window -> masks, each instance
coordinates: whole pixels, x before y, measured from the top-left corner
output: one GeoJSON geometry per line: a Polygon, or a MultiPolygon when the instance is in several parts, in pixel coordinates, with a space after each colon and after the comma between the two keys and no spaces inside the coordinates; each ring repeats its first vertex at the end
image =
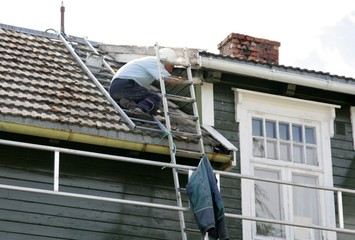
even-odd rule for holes
{"type": "MultiPolygon", "coordinates": [[[[236,119],[239,123],[241,164],[241,173],[258,177],[311,185],[333,186],[330,144],[330,139],[333,135],[333,123],[335,116],[335,109],[339,106],[327,104],[260,93],[235,88],[236,119]]],[[[333,193],[314,189],[262,181],[242,180],[242,211],[243,215],[283,221],[335,227],[335,214],[333,193]]],[[[313,229],[292,227],[287,225],[262,222],[243,221],[243,239],[265,239],[320,240],[326,238],[335,239],[335,233],[313,229]]]]}
{"type": "Polygon", "coordinates": [[[259,157],[296,163],[312,165],[318,165],[317,154],[317,147],[315,133],[315,127],[291,123],[268,119],[258,118],[253,117],[252,122],[253,148],[253,157],[259,157]]]}

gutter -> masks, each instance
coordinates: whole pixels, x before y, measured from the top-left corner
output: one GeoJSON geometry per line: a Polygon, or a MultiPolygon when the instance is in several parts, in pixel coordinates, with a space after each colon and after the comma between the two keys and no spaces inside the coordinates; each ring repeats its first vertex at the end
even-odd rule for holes
{"type": "Polygon", "coordinates": [[[324,80],[319,78],[308,76],[304,76],[297,74],[284,72],[273,69],[267,69],[256,66],[251,66],[246,64],[228,61],[224,60],[216,59],[212,57],[206,57],[200,56],[200,67],[221,71],[255,77],[269,80],[276,81],[315,88],[348,94],[355,95],[355,84],[351,84],[336,82],[329,80],[324,80]]]}
{"type": "MultiPolygon", "coordinates": [[[[148,143],[144,142],[136,142],[128,141],[121,139],[110,138],[93,135],[55,129],[46,128],[35,126],[16,123],[12,122],[8,122],[0,121],[0,130],[13,133],[22,134],[53,139],[97,145],[108,147],[127,149],[129,150],[143,152],[153,153],[166,155],[170,155],[169,146],[165,146],[161,145],[148,143]]],[[[218,162],[222,164],[224,169],[229,165],[231,161],[231,157],[230,155],[214,153],[205,153],[211,161],[218,162]]],[[[190,157],[183,155],[177,155],[183,157],[190,157]]]]}

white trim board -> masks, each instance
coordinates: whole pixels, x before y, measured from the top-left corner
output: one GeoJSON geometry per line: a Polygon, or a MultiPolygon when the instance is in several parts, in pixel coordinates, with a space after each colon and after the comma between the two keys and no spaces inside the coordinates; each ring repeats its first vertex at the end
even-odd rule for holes
{"type": "Polygon", "coordinates": [[[351,120],[352,130],[353,144],[353,148],[355,151],[355,106],[352,106],[350,109],[351,120]]]}

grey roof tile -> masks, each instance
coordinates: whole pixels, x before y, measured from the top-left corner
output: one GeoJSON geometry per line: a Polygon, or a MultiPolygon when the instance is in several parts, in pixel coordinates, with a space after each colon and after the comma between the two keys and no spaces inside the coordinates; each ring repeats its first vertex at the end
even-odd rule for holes
{"type": "MultiPolygon", "coordinates": [[[[2,83],[0,91],[1,101],[1,109],[2,113],[12,111],[12,115],[19,115],[23,117],[32,117],[36,119],[49,120],[55,121],[59,120],[63,123],[74,124],[80,123],[89,126],[97,127],[96,122],[89,119],[91,118],[97,118],[101,120],[119,122],[120,118],[88,77],[74,60],[60,40],[26,34],[4,29],[0,30],[0,75],[2,83]],[[106,109],[106,114],[99,113],[106,109]]],[[[116,129],[123,129],[117,124],[110,124],[111,128],[116,129]]],[[[106,125],[102,123],[98,125],[106,125]]]]}

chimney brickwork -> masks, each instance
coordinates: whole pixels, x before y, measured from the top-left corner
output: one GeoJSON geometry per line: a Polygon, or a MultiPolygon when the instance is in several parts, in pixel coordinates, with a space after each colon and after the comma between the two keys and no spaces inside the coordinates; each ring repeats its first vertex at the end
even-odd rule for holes
{"type": "Polygon", "coordinates": [[[268,40],[267,39],[257,38],[251,36],[235,33],[231,33],[220,43],[217,45],[221,55],[236,58],[247,60],[251,60],[266,63],[274,64],[278,64],[279,60],[279,52],[280,42],[268,40]]]}

